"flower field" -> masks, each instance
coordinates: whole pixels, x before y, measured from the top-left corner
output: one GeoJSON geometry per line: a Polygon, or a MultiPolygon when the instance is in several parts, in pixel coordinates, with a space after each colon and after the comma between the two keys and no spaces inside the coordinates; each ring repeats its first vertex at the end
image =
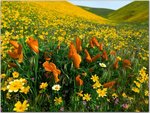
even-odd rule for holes
{"type": "Polygon", "coordinates": [[[149,89],[148,85],[149,77],[149,39],[148,41],[149,33],[148,24],[144,23],[138,23],[134,24],[122,23],[121,24],[111,23],[111,20],[105,19],[94,14],[88,12],[67,2],[10,2],[2,1],[1,38],[1,111],[6,112],[14,111],[19,112],[23,112],[27,111],[38,112],[69,111],[94,112],[113,112],[118,111],[127,112],[149,112],[149,89]]]}

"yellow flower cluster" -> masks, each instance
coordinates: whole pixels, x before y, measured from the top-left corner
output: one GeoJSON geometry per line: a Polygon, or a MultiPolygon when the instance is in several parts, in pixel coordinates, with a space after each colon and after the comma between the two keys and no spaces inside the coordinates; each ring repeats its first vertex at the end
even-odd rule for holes
{"type": "Polygon", "coordinates": [[[139,72],[139,77],[137,77],[137,80],[141,83],[147,82],[148,80],[148,74],[146,72],[146,68],[144,66],[139,72]]]}
{"type": "Polygon", "coordinates": [[[87,93],[85,94],[84,95],[82,90],[78,92],[77,91],[77,95],[80,97],[82,97],[82,99],[86,101],[90,101],[91,99],[91,95],[87,93]]]}
{"type": "Polygon", "coordinates": [[[106,96],[107,92],[107,88],[101,88],[104,86],[100,84],[102,83],[99,82],[99,77],[95,74],[96,75],[92,75],[91,79],[94,83],[95,82],[92,86],[94,90],[95,88],[98,95],[98,97],[102,97],[106,96]]]}
{"type": "Polygon", "coordinates": [[[14,78],[11,77],[7,78],[5,82],[4,81],[4,85],[3,83],[2,86],[1,90],[4,91],[8,90],[8,92],[6,96],[9,98],[10,98],[10,94],[8,93],[15,92],[21,91],[19,92],[26,94],[29,92],[30,88],[30,86],[27,86],[26,82],[27,84],[27,80],[23,78],[17,78],[19,77],[19,73],[15,71],[15,72],[12,73],[13,77],[14,78]]]}
{"type": "Polygon", "coordinates": [[[132,87],[132,91],[136,92],[137,93],[141,92],[140,91],[140,88],[143,83],[147,83],[148,81],[148,74],[146,72],[146,68],[144,67],[139,71],[139,75],[136,79],[136,81],[134,81],[134,82],[136,86],[137,87],[132,87]]]}
{"type": "Polygon", "coordinates": [[[102,86],[99,81],[99,77],[95,74],[96,75],[92,75],[91,79],[94,83],[95,82],[92,86],[94,90],[95,89],[100,88],[102,86]]]}

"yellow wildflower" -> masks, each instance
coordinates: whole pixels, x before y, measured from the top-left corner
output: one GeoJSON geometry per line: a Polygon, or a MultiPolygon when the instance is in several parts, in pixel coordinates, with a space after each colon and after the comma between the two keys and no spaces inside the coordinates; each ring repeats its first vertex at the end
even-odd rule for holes
{"type": "Polygon", "coordinates": [[[93,87],[92,85],[93,89],[96,89],[100,87],[101,86],[103,86],[98,82],[100,81],[96,81],[94,85],[93,83],[93,87]]]}
{"type": "Polygon", "coordinates": [[[54,101],[56,106],[57,105],[58,105],[62,103],[62,97],[55,97],[54,101]]]}
{"type": "Polygon", "coordinates": [[[44,40],[44,36],[42,35],[40,35],[39,38],[43,40],[44,40]]]}
{"type": "Polygon", "coordinates": [[[64,37],[60,37],[59,35],[58,40],[58,41],[62,42],[64,39],[64,37]]]}
{"type": "Polygon", "coordinates": [[[6,91],[7,90],[7,86],[5,86],[1,87],[2,92],[3,91],[6,91]]]}
{"type": "Polygon", "coordinates": [[[137,77],[137,79],[140,83],[144,83],[145,81],[141,76],[139,77],[137,77]]]}
{"type": "Polygon", "coordinates": [[[122,60],[121,57],[118,56],[117,58],[120,62],[122,60]]]}
{"type": "Polygon", "coordinates": [[[7,82],[9,82],[13,80],[13,77],[9,77],[7,80],[7,82]]]}
{"type": "Polygon", "coordinates": [[[6,91],[7,90],[7,86],[8,82],[6,80],[3,85],[2,83],[1,89],[2,91],[6,91]]]}
{"type": "Polygon", "coordinates": [[[29,92],[30,86],[26,86],[28,87],[22,87],[20,91],[21,92],[25,93],[26,94],[29,92]]]}
{"type": "Polygon", "coordinates": [[[14,78],[18,78],[19,77],[19,73],[15,71],[15,72],[12,73],[13,77],[14,78]]]}
{"type": "Polygon", "coordinates": [[[99,77],[95,74],[94,76],[93,74],[91,78],[93,82],[95,82],[99,80],[99,77]]]}
{"type": "Polygon", "coordinates": [[[146,103],[144,104],[148,104],[149,102],[149,100],[147,99],[143,101],[146,103]]]}
{"type": "Polygon", "coordinates": [[[87,73],[83,72],[85,73],[82,73],[82,76],[87,76],[87,73]]]}
{"type": "Polygon", "coordinates": [[[147,89],[145,92],[145,96],[149,96],[149,91],[147,89]]]}
{"type": "Polygon", "coordinates": [[[102,97],[106,96],[107,92],[107,88],[102,89],[104,90],[99,89],[97,90],[98,96],[98,97],[102,97]]]}
{"type": "Polygon", "coordinates": [[[141,85],[139,82],[135,81],[134,82],[139,89],[141,85]]]}
{"type": "Polygon", "coordinates": [[[145,68],[142,68],[139,72],[139,73],[141,76],[145,74],[145,68]]]}
{"type": "Polygon", "coordinates": [[[46,81],[45,83],[41,83],[40,88],[41,89],[45,89],[48,85],[46,81]]]}
{"type": "Polygon", "coordinates": [[[133,97],[128,97],[130,96],[127,97],[130,101],[134,99],[133,97]]]}
{"type": "Polygon", "coordinates": [[[139,93],[140,92],[138,88],[134,87],[133,86],[132,91],[133,91],[137,93],[139,93]]]}
{"type": "Polygon", "coordinates": [[[139,79],[138,77],[138,80],[142,83],[148,80],[148,73],[147,75],[145,70],[147,69],[144,67],[139,71],[139,73],[141,76],[142,77],[139,79]],[[140,79],[141,79],[143,80],[141,82],[140,79]]]}
{"type": "Polygon", "coordinates": [[[28,102],[27,101],[26,99],[23,103],[23,104],[19,101],[15,104],[15,108],[13,110],[17,112],[23,112],[29,108],[26,108],[30,105],[26,103],[28,102]]]}
{"type": "Polygon", "coordinates": [[[90,101],[91,99],[90,95],[87,93],[88,94],[84,94],[83,99],[83,100],[90,101]]]}
{"type": "Polygon", "coordinates": [[[76,94],[79,95],[77,96],[83,97],[83,93],[82,95],[83,91],[82,90],[76,94]]]}
{"type": "Polygon", "coordinates": [[[16,92],[23,87],[24,83],[23,83],[19,80],[18,79],[10,82],[9,81],[9,85],[7,87],[8,91],[11,92],[16,92]]]}
{"type": "Polygon", "coordinates": [[[137,108],[135,111],[136,112],[140,112],[137,108]]]}
{"type": "Polygon", "coordinates": [[[11,99],[11,97],[10,93],[7,93],[6,96],[7,99],[11,99]]]}
{"type": "Polygon", "coordinates": [[[23,83],[27,83],[27,80],[23,78],[18,79],[23,83]]]}
{"type": "Polygon", "coordinates": [[[1,74],[0,78],[5,78],[6,76],[6,74],[1,74]]]}
{"type": "Polygon", "coordinates": [[[114,93],[111,95],[115,98],[119,97],[118,96],[116,93],[114,93]]]}
{"type": "Polygon", "coordinates": [[[124,93],[122,93],[122,96],[125,98],[127,98],[127,95],[124,93]]]}

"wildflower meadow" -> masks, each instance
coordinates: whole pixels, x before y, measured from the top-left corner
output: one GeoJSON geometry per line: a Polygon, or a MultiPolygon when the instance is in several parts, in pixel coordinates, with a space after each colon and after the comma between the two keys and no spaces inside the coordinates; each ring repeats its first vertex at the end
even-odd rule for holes
{"type": "Polygon", "coordinates": [[[1,71],[1,112],[30,112],[28,111],[36,112],[52,112],[56,111],[61,112],[61,111],[82,112],[132,112],[149,112],[149,89],[148,85],[149,77],[149,52],[148,48],[149,46],[149,27],[148,23],[116,23],[86,11],[66,1],[32,2],[3,1],[1,9],[1,71]]]}

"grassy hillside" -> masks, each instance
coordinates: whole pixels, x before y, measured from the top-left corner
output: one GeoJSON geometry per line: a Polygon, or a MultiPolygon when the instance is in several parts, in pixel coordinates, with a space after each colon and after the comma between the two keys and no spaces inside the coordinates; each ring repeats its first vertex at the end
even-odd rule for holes
{"type": "Polygon", "coordinates": [[[109,19],[119,22],[143,22],[148,21],[149,14],[148,10],[149,12],[149,2],[147,1],[135,1],[115,11],[110,14],[109,15],[109,19]]]}
{"type": "Polygon", "coordinates": [[[103,23],[107,23],[107,19],[104,18],[96,15],[92,13],[86,11],[81,8],[74,5],[70,3],[65,1],[60,1],[62,2],[46,2],[41,4],[40,2],[36,2],[36,5],[40,5],[39,6],[44,8],[44,10],[46,6],[48,11],[49,10],[52,12],[57,12],[58,15],[70,16],[71,17],[81,18],[92,21],[103,23]],[[81,13],[76,13],[79,12],[81,13]]]}
{"type": "Polygon", "coordinates": [[[101,8],[94,8],[82,6],[78,6],[88,11],[100,16],[107,18],[109,14],[115,11],[116,10],[111,9],[101,8]]]}

